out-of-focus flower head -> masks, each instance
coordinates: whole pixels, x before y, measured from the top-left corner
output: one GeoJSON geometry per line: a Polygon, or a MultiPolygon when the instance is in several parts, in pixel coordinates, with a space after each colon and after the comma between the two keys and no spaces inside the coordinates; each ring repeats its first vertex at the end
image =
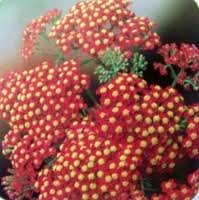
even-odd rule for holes
{"type": "Polygon", "coordinates": [[[26,59],[31,55],[34,53],[35,49],[39,36],[46,28],[48,24],[57,18],[61,15],[61,11],[57,9],[53,9],[48,11],[38,18],[31,21],[26,27],[23,33],[23,42],[21,52],[22,57],[25,59],[26,59]]]}
{"type": "Polygon", "coordinates": [[[133,48],[150,49],[154,49],[154,47],[160,43],[160,38],[153,30],[155,26],[148,18],[142,17],[138,17],[131,11],[128,8],[130,1],[128,0],[94,0],[90,1],[86,1],[78,3],[60,20],[57,22],[56,26],[54,26],[49,34],[49,37],[55,39],[57,44],[65,54],[69,52],[72,48],[80,48],[82,51],[91,56],[97,56],[106,51],[107,48],[120,48],[122,52],[127,52],[133,48]]]}
{"type": "Polygon", "coordinates": [[[179,46],[179,48],[176,44],[172,43],[170,44],[166,44],[161,47],[158,52],[163,58],[164,62],[163,63],[159,63],[155,62],[154,64],[154,68],[159,71],[161,75],[166,75],[171,74],[171,78],[174,80],[173,85],[174,87],[177,83],[182,86],[186,89],[190,89],[197,90],[199,89],[199,49],[193,44],[186,44],[184,43],[179,46]]]}

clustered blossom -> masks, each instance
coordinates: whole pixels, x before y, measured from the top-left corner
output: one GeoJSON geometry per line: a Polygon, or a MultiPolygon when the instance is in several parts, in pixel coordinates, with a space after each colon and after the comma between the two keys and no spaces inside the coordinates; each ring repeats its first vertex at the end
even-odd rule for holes
{"type": "Polygon", "coordinates": [[[145,80],[139,78],[134,74],[126,74],[124,73],[119,75],[114,79],[99,87],[97,93],[100,97],[101,108],[97,108],[94,114],[95,121],[101,132],[101,135],[108,137],[114,137],[119,139],[119,140],[125,136],[135,143],[134,148],[138,155],[142,156],[145,161],[145,165],[146,173],[150,174],[154,171],[166,172],[171,171],[175,167],[177,162],[187,155],[182,151],[181,146],[182,142],[185,148],[189,146],[190,157],[197,158],[198,154],[197,147],[199,141],[198,132],[198,118],[196,114],[198,107],[196,104],[194,108],[195,112],[193,110],[191,121],[188,120],[188,126],[186,130],[181,131],[180,123],[182,119],[190,113],[190,111],[187,106],[185,106],[183,97],[174,89],[170,87],[164,88],[164,89],[156,85],[148,86],[145,80]],[[182,131],[191,136],[189,137],[182,137],[182,131]],[[193,126],[192,121],[196,122],[193,126]],[[185,144],[185,141],[190,141],[185,144]],[[193,132],[193,127],[195,131],[193,132]]]}
{"type": "Polygon", "coordinates": [[[101,134],[109,137],[111,136],[116,137],[124,136],[120,134],[127,134],[132,133],[132,126],[128,126],[132,124],[133,120],[132,116],[133,108],[132,106],[133,104],[136,111],[136,102],[138,102],[140,97],[144,94],[147,83],[143,80],[139,78],[134,74],[123,73],[118,76],[105,84],[102,85],[98,88],[97,93],[100,97],[100,104],[102,107],[96,110],[94,114],[95,118],[100,130],[101,130],[101,134]],[[140,95],[137,94],[140,92],[140,95]]]}
{"type": "Polygon", "coordinates": [[[93,199],[117,199],[121,192],[127,191],[131,188],[136,188],[139,176],[138,168],[142,162],[138,155],[134,152],[133,143],[127,139],[123,138],[123,143],[118,143],[117,140],[101,137],[94,122],[90,122],[88,119],[84,119],[81,123],[75,122],[73,123],[71,128],[66,131],[66,139],[60,147],[60,152],[57,154],[56,159],[51,169],[43,169],[39,174],[38,179],[35,185],[36,190],[40,193],[39,199],[65,199],[63,198],[88,200],[93,199]]]}
{"type": "Polygon", "coordinates": [[[20,132],[20,131],[16,129],[14,130],[9,130],[9,132],[5,135],[4,140],[2,144],[3,152],[4,155],[10,155],[10,154],[12,151],[14,147],[20,140],[21,139],[20,132]]]}
{"type": "MultiPolygon", "coordinates": [[[[100,107],[94,109],[93,112],[81,121],[74,121],[69,128],[65,129],[65,139],[61,144],[51,167],[45,167],[39,171],[36,181],[34,184],[35,192],[39,194],[39,199],[62,199],[66,198],[73,199],[120,199],[124,200],[135,199],[148,199],[141,190],[139,182],[145,174],[150,174],[156,171],[162,174],[166,172],[171,172],[179,160],[186,156],[186,151],[182,151],[180,147],[183,138],[181,138],[180,122],[182,117],[192,113],[184,104],[182,96],[174,89],[170,87],[166,88],[162,88],[156,85],[149,86],[144,80],[139,78],[134,74],[123,73],[100,87],[97,92],[100,97],[100,107]]],[[[189,195],[192,196],[196,191],[191,186],[189,195]]],[[[199,138],[191,138],[197,142],[199,138]]],[[[155,193],[152,198],[158,197],[155,193]]]]}
{"type": "Polygon", "coordinates": [[[188,44],[182,43],[179,47],[174,43],[170,43],[172,44],[166,44],[162,46],[161,47],[158,52],[163,58],[164,59],[164,63],[154,63],[154,68],[159,71],[161,75],[166,75],[170,73],[171,67],[173,67],[174,73],[177,71],[176,75],[171,72],[171,74],[173,79],[176,79],[177,83],[188,88],[192,87],[196,90],[198,89],[199,81],[199,73],[198,75],[199,67],[199,49],[193,44],[188,44]]]}
{"type": "Polygon", "coordinates": [[[2,181],[2,185],[4,185],[4,189],[6,192],[9,198],[9,199],[18,200],[22,198],[31,199],[32,199],[32,197],[33,185],[35,181],[35,177],[37,176],[37,172],[31,168],[26,168],[25,170],[21,170],[9,169],[8,170],[11,175],[3,177],[2,181]]]}
{"type": "MultiPolygon", "coordinates": [[[[38,170],[46,159],[56,155],[57,147],[56,147],[60,140],[64,138],[64,132],[73,120],[77,120],[81,118],[80,110],[86,108],[86,105],[80,93],[89,86],[89,80],[87,75],[80,72],[79,62],[74,60],[69,60],[56,68],[49,63],[45,62],[33,69],[21,72],[13,72],[6,75],[0,82],[1,91],[0,94],[0,100],[1,104],[0,109],[0,114],[1,118],[8,121],[11,129],[5,138],[2,144],[4,154],[10,159],[13,166],[18,172],[28,169],[32,169],[32,171],[38,170]]],[[[14,190],[17,188],[11,188],[14,190]]]]}
{"type": "Polygon", "coordinates": [[[188,153],[189,157],[197,159],[199,158],[199,148],[198,150],[199,144],[199,137],[198,133],[199,127],[199,104],[195,104],[190,106],[189,105],[188,111],[187,111],[185,116],[187,120],[187,124],[186,133],[185,131],[186,135],[183,137],[182,144],[182,145],[186,151],[188,153]]]}
{"type": "Polygon", "coordinates": [[[191,200],[195,193],[199,192],[198,191],[199,183],[198,185],[199,175],[199,170],[195,170],[193,173],[189,174],[187,180],[187,184],[183,184],[179,185],[172,179],[170,179],[161,183],[162,193],[158,195],[156,194],[152,196],[151,200],[162,200],[169,199],[176,200],[180,199],[191,200]]]}
{"type": "Polygon", "coordinates": [[[26,59],[31,55],[32,55],[35,49],[35,46],[37,42],[39,36],[45,29],[48,24],[59,16],[60,16],[61,12],[61,11],[57,9],[53,9],[48,11],[43,15],[38,18],[31,21],[27,26],[24,31],[23,36],[23,45],[21,51],[22,57],[26,59]]]}
{"type": "MultiPolygon", "coordinates": [[[[85,74],[81,74],[77,61],[70,60],[55,69],[46,62],[34,69],[20,73],[11,73],[1,80],[1,103],[1,115],[10,122],[11,129],[3,143],[4,153],[8,155],[13,167],[16,171],[13,175],[3,178],[4,185],[9,185],[6,189],[11,199],[20,197],[25,189],[25,198],[30,198],[31,190],[38,194],[40,200],[55,199],[103,199],[123,200],[136,199],[148,199],[140,188],[140,181],[145,175],[149,175],[155,172],[160,174],[171,173],[178,162],[188,155],[192,158],[198,158],[197,144],[199,144],[198,129],[198,104],[186,107],[183,97],[172,87],[162,88],[157,85],[148,85],[146,81],[131,73],[122,73],[113,79],[98,88],[97,93],[100,97],[100,106],[96,106],[88,116],[81,119],[79,110],[85,108],[82,98],[77,104],[75,94],[79,97],[83,89],[88,87],[88,79],[85,74]],[[55,100],[54,104],[43,110],[41,115],[36,115],[35,111],[44,107],[49,100],[55,100]],[[24,174],[25,179],[21,180],[18,174],[26,169],[32,173],[24,174]],[[61,96],[63,99],[62,110],[53,108],[53,105],[59,105],[61,96]],[[181,121],[186,118],[188,126],[181,130],[181,121]],[[53,158],[51,165],[44,165],[48,158],[53,158]],[[35,107],[29,110],[27,106],[34,102],[35,107]],[[19,116],[20,122],[12,116],[19,116]],[[71,104],[77,106],[71,110],[71,104]],[[25,117],[30,111],[32,114],[25,117]],[[74,88],[70,93],[70,87],[74,88]],[[15,192],[10,192],[10,188],[15,192]]],[[[198,182],[190,175],[193,185],[180,187],[175,193],[180,193],[186,188],[189,192],[183,196],[191,197],[196,193],[195,186],[198,182]]],[[[154,194],[151,199],[165,198],[165,187],[164,194],[154,194]]]]}
{"type": "Polygon", "coordinates": [[[49,37],[56,39],[56,43],[66,55],[72,48],[80,48],[82,51],[91,56],[98,56],[102,53],[106,51],[107,48],[120,48],[122,52],[129,54],[129,50],[132,50],[133,47],[139,47],[143,49],[152,49],[160,43],[158,35],[153,31],[154,25],[148,18],[142,17],[138,17],[128,9],[129,4],[129,0],[94,0],[90,1],[86,1],[78,3],[59,21],[58,21],[56,26],[52,28],[51,32],[49,33],[49,37]]]}
{"type": "MultiPolygon", "coordinates": [[[[71,60],[65,62],[60,66],[56,68],[51,64],[47,62],[45,62],[33,69],[21,72],[14,72],[2,79],[0,83],[2,89],[0,93],[0,112],[1,118],[8,121],[12,129],[20,130],[25,133],[28,132],[35,137],[41,134],[42,139],[47,137],[47,135],[42,135],[42,132],[48,132],[50,138],[47,139],[53,140],[51,133],[54,132],[53,127],[59,127],[61,124],[65,126],[70,123],[70,119],[76,118],[79,110],[86,107],[80,94],[89,86],[89,81],[87,75],[80,73],[79,61],[71,60]]],[[[59,134],[57,136],[55,132],[56,138],[59,134]]]]}

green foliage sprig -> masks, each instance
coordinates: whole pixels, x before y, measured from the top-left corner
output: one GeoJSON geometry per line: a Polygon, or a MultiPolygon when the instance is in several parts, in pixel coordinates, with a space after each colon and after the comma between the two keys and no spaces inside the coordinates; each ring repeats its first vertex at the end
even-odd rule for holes
{"type": "Polygon", "coordinates": [[[134,54],[131,60],[130,61],[132,65],[131,69],[131,73],[132,72],[136,74],[140,77],[143,77],[143,73],[147,68],[148,62],[147,62],[145,57],[141,54],[137,52],[135,53],[134,54]]]}
{"type": "Polygon", "coordinates": [[[101,61],[101,65],[100,65],[96,68],[95,73],[96,74],[98,75],[99,82],[102,83],[106,82],[111,79],[115,77],[119,72],[125,72],[127,69],[127,67],[129,64],[127,60],[124,56],[120,50],[115,50],[107,49],[107,50],[103,55],[100,60],[101,61]]]}

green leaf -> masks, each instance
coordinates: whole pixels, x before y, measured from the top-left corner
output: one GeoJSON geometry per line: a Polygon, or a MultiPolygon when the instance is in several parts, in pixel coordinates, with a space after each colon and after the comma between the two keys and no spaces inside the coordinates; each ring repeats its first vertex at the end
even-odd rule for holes
{"type": "Polygon", "coordinates": [[[104,54],[100,59],[100,61],[101,65],[100,65],[96,68],[95,73],[96,74],[98,75],[99,82],[102,83],[106,82],[111,79],[115,77],[120,72],[124,72],[128,65],[128,63],[124,56],[120,50],[114,50],[107,49],[107,50],[104,54]]]}
{"type": "Polygon", "coordinates": [[[93,59],[86,59],[88,60],[84,60],[81,64],[82,65],[86,65],[93,61],[93,59]]]}
{"type": "Polygon", "coordinates": [[[132,72],[136,74],[140,77],[143,77],[143,73],[147,68],[148,62],[147,62],[145,57],[141,54],[137,52],[136,52],[131,60],[132,65],[131,69],[131,73],[132,72]]]}
{"type": "Polygon", "coordinates": [[[41,32],[40,35],[41,39],[43,39],[45,41],[49,42],[49,38],[47,34],[46,30],[45,30],[41,32]]]}

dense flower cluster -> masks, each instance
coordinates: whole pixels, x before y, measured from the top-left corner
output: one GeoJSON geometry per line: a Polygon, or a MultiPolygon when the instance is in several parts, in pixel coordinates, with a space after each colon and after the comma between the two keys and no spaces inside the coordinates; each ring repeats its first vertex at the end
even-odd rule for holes
{"type": "MultiPolygon", "coordinates": [[[[195,116],[198,106],[193,106],[188,109],[184,104],[182,96],[177,91],[170,87],[164,89],[157,85],[149,86],[144,80],[139,78],[134,74],[122,73],[107,83],[102,85],[97,92],[100,96],[100,107],[94,109],[92,114],[80,121],[74,121],[65,131],[63,142],[57,150],[53,147],[48,146],[48,141],[44,139],[30,144],[29,135],[24,137],[22,142],[18,143],[12,154],[12,160],[14,168],[32,165],[37,169],[41,162],[50,156],[54,156],[55,160],[51,166],[46,166],[39,171],[34,184],[34,191],[39,194],[39,199],[62,199],[66,198],[73,199],[131,199],[148,199],[140,190],[140,186],[139,182],[142,178],[144,174],[150,174],[155,171],[161,174],[165,172],[171,172],[178,160],[186,156],[186,151],[182,151],[180,145],[186,137],[181,138],[180,123],[182,117],[189,116],[195,116]],[[14,157],[26,153],[33,159],[15,159],[14,157]]],[[[196,193],[192,186],[189,191],[190,196],[196,193]]],[[[190,138],[198,145],[199,138],[190,138]]],[[[189,131],[190,123],[188,119],[188,126],[186,131],[189,131]]],[[[159,197],[156,195],[152,195],[154,199],[159,197]]]]}
{"type": "Polygon", "coordinates": [[[197,159],[199,158],[199,138],[198,132],[199,128],[199,106],[198,104],[194,104],[194,105],[189,106],[188,111],[187,111],[185,116],[187,120],[187,122],[186,135],[183,137],[182,144],[186,151],[189,155],[189,157],[197,159]]]}
{"type": "Polygon", "coordinates": [[[195,193],[199,192],[198,191],[199,183],[198,185],[199,174],[199,170],[195,170],[191,175],[190,173],[187,179],[187,184],[183,184],[179,185],[172,179],[162,182],[161,186],[163,194],[157,195],[153,195],[151,199],[152,200],[163,200],[167,199],[178,200],[178,199],[191,200],[195,193]]]}
{"type": "Polygon", "coordinates": [[[138,155],[143,156],[146,165],[145,168],[147,173],[152,173],[154,169],[161,172],[171,171],[175,166],[178,160],[182,159],[187,154],[180,149],[181,143],[190,153],[190,157],[196,158],[199,156],[197,147],[199,143],[198,130],[198,118],[197,113],[198,105],[193,106],[193,109],[189,109],[185,106],[183,98],[177,91],[170,87],[164,89],[156,85],[152,86],[148,86],[144,80],[139,78],[134,74],[127,74],[123,73],[111,81],[103,85],[98,89],[97,93],[101,95],[100,100],[102,107],[97,109],[94,114],[97,125],[101,131],[101,134],[107,137],[117,137],[119,140],[125,136],[129,137],[129,139],[135,142],[134,150],[138,155]],[[191,114],[190,121],[187,117],[188,126],[185,132],[187,136],[182,137],[181,124],[182,119],[190,113],[191,114]]]}
{"type": "Polygon", "coordinates": [[[132,47],[139,47],[145,49],[152,49],[159,44],[159,36],[153,31],[154,25],[148,18],[142,17],[140,18],[138,17],[128,9],[129,0],[94,0],[88,1],[81,2],[77,4],[59,21],[58,21],[56,26],[52,28],[52,30],[49,34],[50,38],[56,38],[56,43],[61,49],[65,53],[70,51],[71,47],[80,48],[87,54],[93,56],[97,56],[103,52],[108,48],[113,48],[118,47],[124,52],[132,49],[132,47]]]}
{"type": "Polygon", "coordinates": [[[146,200],[148,199],[145,195],[143,191],[139,190],[133,190],[133,191],[120,194],[118,197],[119,200],[146,200]]]}
{"type": "Polygon", "coordinates": [[[176,44],[172,43],[173,44],[166,44],[161,47],[158,52],[163,58],[164,59],[164,63],[154,63],[154,65],[155,69],[159,70],[161,75],[165,75],[169,73],[170,70],[172,70],[171,67],[174,67],[173,71],[171,71],[172,78],[175,79],[177,83],[183,86],[185,86],[185,88],[189,88],[193,87],[193,89],[197,90],[199,85],[199,73],[198,75],[199,67],[199,50],[195,45],[185,44],[181,44],[179,48],[176,44]],[[179,74],[175,73],[176,69],[177,70],[179,74]]]}
{"type": "Polygon", "coordinates": [[[21,50],[22,58],[23,56],[26,60],[31,54],[32,56],[34,49],[35,51],[35,46],[37,42],[38,38],[42,31],[44,31],[46,27],[48,24],[59,16],[60,16],[61,12],[61,11],[57,9],[53,9],[48,11],[43,15],[38,18],[33,20],[29,23],[24,31],[23,36],[23,45],[21,50]]]}
{"type": "Polygon", "coordinates": [[[132,188],[136,187],[135,183],[138,181],[139,173],[137,169],[141,162],[138,155],[136,155],[133,148],[133,144],[124,138],[122,143],[118,143],[116,140],[103,137],[99,137],[100,133],[93,122],[88,122],[84,120],[80,123],[74,122],[71,128],[66,133],[67,137],[61,146],[51,170],[45,169],[39,175],[37,181],[34,186],[40,190],[40,194],[39,199],[63,199],[66,197],[73,199],[72,196],[76,196],[76,199],[101,199],[105,198],[112,199],[116,199],[121,191],[125,191],[132,187],[132,188]],[[44,174],[46,170],[48,173],[44,174]]]}
{"type": "Polygon", "coordinates": [[[37,176],[37,172],[34,170],[30,168],[26,168],[25,170],[21,170],[9,169],[8,170],[11,175],[3,177],[2,181],[2,185],[4,185],[4,190],[5,190],[7,194],[9,199],[18,200],[24,198],[28,199],[32,199],[33,189],[33,185],[35,181],[35,177],[37,176]]]}
{"type": "MultiPolygon", "coordinates": [[[[46,131],[49,132],[50,137],[52,137],[53,127],[58,127],[62,124],[70,123],[70,119],[77,117],[77,113],[85,106],[81,96],[82,91],[88,87],[89,83],[87,75],[81,73],[78,61],[72,60],[66,62],[56,68],[49,63],[45,62],[33,69],[27,71],[11,73],[1,80],[0,86],[2,89],[0,95],[0,114],[2,118],[8,121],[12,129],[16,129],[26,133],[28,131],[30,134],[37,133],[34,137],[41,134],[46,131]],[[40,129],[37,130],[38,125],[40,129]]],[[[46,135],[41,136],[45,139],[46,135]]]]}
{"type": "MultiPolygon", "coordinates": [[[[81,95],[80,95],[89,85],[89,80],[86,74],[81,74],[78,61],[70,60],[64,63],[60,66],[56,68],[49,63],[45,62],[33,69],[21,72],[12,72],[1,79],[1,89],[0,100],[1,104],[0,109],[0,117],[8,121],[11,129],[5,138],[2,144],[4,154],[8,156],[13,166],[17,171],[18,175],[22,171],[29,169],[33,171],[38,170],[46,159],[56,154],[57,150],[56,146],[60,139],[64,138],[64,131],[70,124],[74,120],[80,119],[81,115],[80,110],[86,106],[81,95]]],[[[18,190],[15,187],[11,189],[18,190]]]]}

